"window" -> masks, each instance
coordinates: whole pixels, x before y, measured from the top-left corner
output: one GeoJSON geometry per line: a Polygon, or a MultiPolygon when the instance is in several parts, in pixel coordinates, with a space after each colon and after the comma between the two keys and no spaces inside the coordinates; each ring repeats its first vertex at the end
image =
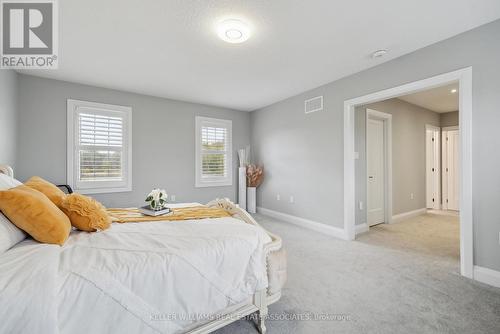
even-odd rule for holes
{"type": "Polygon", "coordinates": [[[232,185],[232,121],[202,117],[196,117],[196,187],[223,186],[232,185]]]}
{"type": "Polygon", "coordinates": [[[131,117],[132,109],[128,107],[81,101],[67,99],[68,142],[67,181],[70,186],[79,192],[87,194],[132,191],[131,148],[131,117]]]}

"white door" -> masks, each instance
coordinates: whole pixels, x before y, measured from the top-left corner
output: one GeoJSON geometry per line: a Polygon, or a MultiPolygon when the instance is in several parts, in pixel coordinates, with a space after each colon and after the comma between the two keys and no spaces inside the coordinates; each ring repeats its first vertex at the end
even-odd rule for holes
{"type": "Polygon", "coordinates": [[[367,198],[367,205],[368,225],[370,226],[382,223],[385,221],[385,177],[384,172],[385,168],[384,164],[385,160],[385,152],[384,125],[384,121],[373,119],[367,119],[367,173],[368,177],[367,198]]]}
{"type": "Polygon", "coordinates": [[[428,125],[426,125],[426,207],[432,209],[440,209],[441,200],[440,191],[441,186],[440,177],[440,147],[439,143],[440,133],[440,128],[428,125]]]}
{"type": "Polygon", "coordinates": [[[443,205],[443,209],[452,210],[459,210],[459,130],[447,130],[443,132],[443,205]]]}

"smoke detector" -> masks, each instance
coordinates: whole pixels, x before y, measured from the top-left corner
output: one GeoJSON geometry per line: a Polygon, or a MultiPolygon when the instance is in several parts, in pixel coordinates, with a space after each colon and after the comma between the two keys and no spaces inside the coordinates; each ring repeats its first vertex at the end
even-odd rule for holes
{"type": "Polygon", "coordinates": [[[379,49],[381,50],[378,50],[372,53],[371,56],[373,59],[380,58],[384,56],[388,53],[388,50],[384,49],[379,49]]]}

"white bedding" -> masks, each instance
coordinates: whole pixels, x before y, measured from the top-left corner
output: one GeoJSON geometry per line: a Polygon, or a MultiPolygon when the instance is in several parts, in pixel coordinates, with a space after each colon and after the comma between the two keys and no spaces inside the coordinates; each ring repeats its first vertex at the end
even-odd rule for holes
{"type": "Polygon", "coordinates": [[[193,325],[195,318],[215,313],[225,308],[249,299],[255,292],[268,287],[263,251],[263,246],[272,240],[263,229],[234,218],[224,218],[169,222],[115,224],[107,231],[96,233],[73,232],[64,247],[40,244],[28,238],[0,256],[0,333],[175,333],[193,325]]]}

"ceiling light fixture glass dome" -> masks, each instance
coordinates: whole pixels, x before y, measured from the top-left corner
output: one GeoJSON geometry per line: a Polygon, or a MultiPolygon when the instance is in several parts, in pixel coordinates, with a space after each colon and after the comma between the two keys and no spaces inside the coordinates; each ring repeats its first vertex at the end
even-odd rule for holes
{"type": "Polygon", "coordinates": [[[242,21],[237,19],[228,19],[219,23],[217,27],[217,33],[220,38],[225,41],[229,43],[240,43],[244,42],[249,39],[251,34],[250,29],[248,25],[242,21]]]}

